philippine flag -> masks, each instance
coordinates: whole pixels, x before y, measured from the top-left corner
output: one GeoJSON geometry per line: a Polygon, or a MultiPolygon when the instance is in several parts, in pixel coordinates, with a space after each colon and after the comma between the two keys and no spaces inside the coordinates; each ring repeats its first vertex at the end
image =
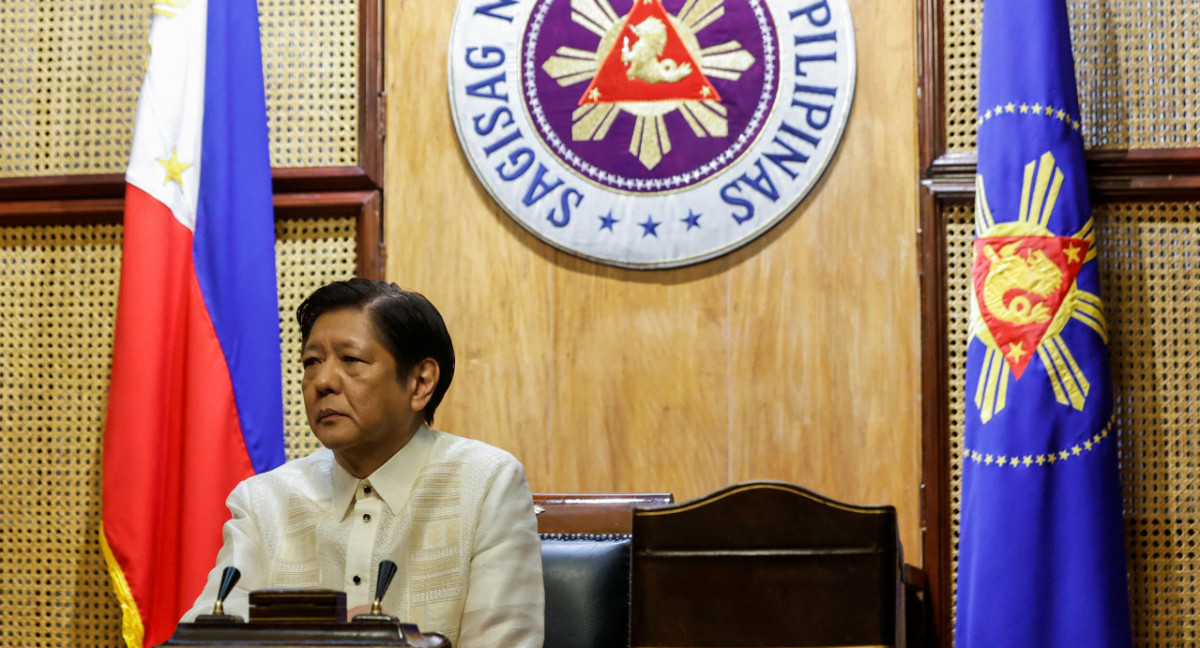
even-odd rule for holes
{"type": "Polygon", "coordinates": [[[150,32],[151,53],[139,100],[127,184],[121,278],[103,456],[102,545],[123,614],[123,637],[130,648],[154,645],[166,640],[200,591],[221,544],[221,527],[229,515],[223,501],[236,482],[284,462],[281,369],[270,166],[257,6],[254,0],[175,0],[155,4],[150,32]]]}

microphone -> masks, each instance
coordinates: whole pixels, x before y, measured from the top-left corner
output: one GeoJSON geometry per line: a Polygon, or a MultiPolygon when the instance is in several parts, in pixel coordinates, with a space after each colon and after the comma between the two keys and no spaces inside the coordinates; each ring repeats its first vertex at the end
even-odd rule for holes
{"type": "Polygon", "coordinates": [[[201,615],[196,618],[196,623],[213,623],[242,622],[241,616],[224,614],[224,602],[242,575],[236,567],[230,566],[223,570],[222,576],[212,614],[208,615],[201,615]]]}
{"type": "Polygon", "coordinates": [[[375,596],[372,604],[371,611],[372,615],[382,615],[382,600],[398,568],[396,564],[390,560],[383,560],[380,564],[377,580],[375,596]]]}
{"type": "Polygon", "coordinates": [[[396,563],[390,560],[384,560],[380,563],[377,577],[375,594],[369,614],[361,614],[354,616],[353,622],[385,621],[394,623],[398,620],[389,615],[383,613],[382,601],[386,592],[398,569],[396,563]]]}

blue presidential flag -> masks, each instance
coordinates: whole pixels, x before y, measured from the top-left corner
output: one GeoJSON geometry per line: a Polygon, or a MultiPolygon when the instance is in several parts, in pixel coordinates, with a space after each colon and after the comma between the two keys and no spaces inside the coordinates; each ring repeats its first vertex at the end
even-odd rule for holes
{"type": "Polygon", "coordinates": [[[967,374],[957,593],[956,644],[961,648],[997,646],[1087,648],[1131,645],[1123,528],[1105,319],[1101,298],[1094,225],[1090,209],[1067,13],[1063,0],[985,0],[979,90],[976,232],[967,374]]]}

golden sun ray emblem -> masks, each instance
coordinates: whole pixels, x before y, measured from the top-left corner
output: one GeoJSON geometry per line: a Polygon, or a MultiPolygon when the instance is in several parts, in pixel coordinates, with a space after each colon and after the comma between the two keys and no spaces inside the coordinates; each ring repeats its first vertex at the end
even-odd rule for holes
{"type": "Polygon", "coordinates": [[[995,223],[981,176],[977,175],[976,209],[975,278],[971,298],[970,335],[984,343],[987,347],[973,399],[984,424],[1006,407],[1009,380],[1019,380],[1035,356],[1046,369],[1056,402],[1082,411],[1092,386],[1061,333],[1071,319],[1089,327],[1107,344],[1106,324],[1100,296],[1079,288],[1075,280],[1082,267],[1096,258],[1092,218],[1078,231],[1069,236],[1056,236],[1047,227],[1065,177],[1048,151],[1025,166],[1017,221],[995,223]]]}
{"type": "Polygon", "coordinates": [[[628,14],[619,17],[608,0],[571,0],[571,21],[601,38],[595,51],[562,46],[542,63],[542,69],[562,87],[590,82],[572,116],[571,138],[575,141],[603,140],[621,113],[632,115],[636,119],[628,149],[646,169],[654,169],[673,148],[664,117],[677,110],[696,137],[728,137],[727,111],[708,78],[737,81],[756,61],[736,40],[701,48],[697,34],[725,16],[724,0],[688,0],[677,15],[670,15],[657,0],[637,0],[628,14]],[[622,88],[619,75],[607,74],[619,89],[615,93],[602,89],[607,69],[623,63],[626,77],[642,82],[622,88]]]}

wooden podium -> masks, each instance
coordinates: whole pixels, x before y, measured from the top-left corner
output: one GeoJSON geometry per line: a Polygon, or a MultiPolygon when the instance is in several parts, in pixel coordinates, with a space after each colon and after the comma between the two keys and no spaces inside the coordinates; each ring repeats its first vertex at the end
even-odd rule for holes
{"type": "Polygon", "coordinates": [[[172,637],[157,648],[168,648],[180,646],[218,646],[226,648],[289,647],[358,648],[373,647],[451,648],[451,643],[445,636],[436,633],[424,634],[414,624],[404,624],[380,611],[380,601],[395,569],[389,562],[390,573],[381,573],[381,582],[371,614],[358,615],[347,623],[345,592],[329,590],[258,590],[250,593],[250,622],[223,613],[223,601],[237,578],[236,570],[227,570],[214,614],[200,616],[194,622],[180,623],[172,637]]]}
{"type": "Polygon", "coordinates": [[[294,647],[351,648],[409,646],[420,648],[450,648],[450,641],[440,634],[422,634],[415,625],[386,621],[360,621],[329,623],[294,621],[248,622],[235,621],[228,623],[181,623],[172,637],[159,647],[164,648],[180,646],[219,646],[225,648],[294,647]]]}

